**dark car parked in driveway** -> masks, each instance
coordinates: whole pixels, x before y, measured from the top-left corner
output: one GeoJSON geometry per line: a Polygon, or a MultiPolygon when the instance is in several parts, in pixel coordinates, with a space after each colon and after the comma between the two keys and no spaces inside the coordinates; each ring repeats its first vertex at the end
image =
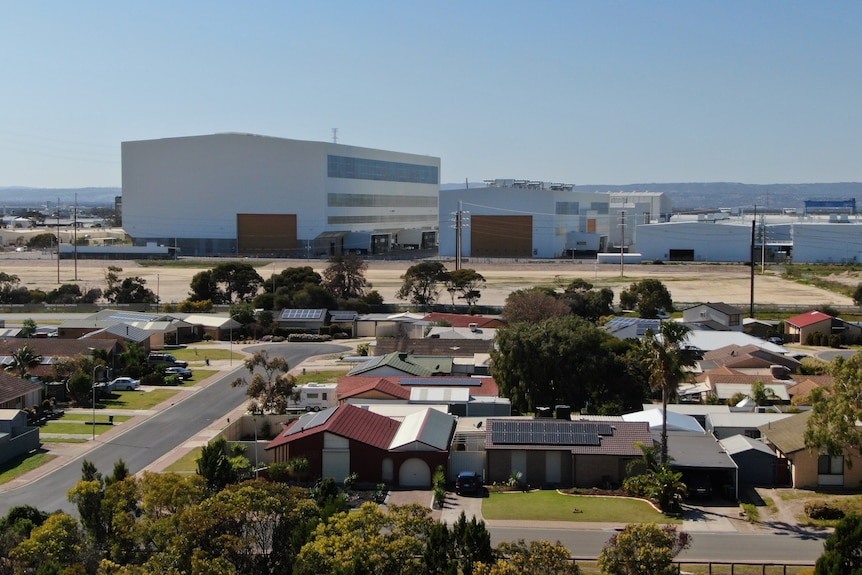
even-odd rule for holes
{"type": "Polygon", "coordinates": [[[481,488],[481,480],[475,472],[469,471],[463,471],[458,474],[455,485],[456,492],[460,495],[474,495],[479,493],[481,488]]]}

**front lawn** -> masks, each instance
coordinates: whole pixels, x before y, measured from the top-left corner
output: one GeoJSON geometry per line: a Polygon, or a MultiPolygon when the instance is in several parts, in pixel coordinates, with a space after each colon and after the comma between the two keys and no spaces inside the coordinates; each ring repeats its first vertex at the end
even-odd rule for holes
{"type": "Polygon", "coordinates": [[[180,349],[173,349],[169,352],[179,360],[191,362],[196,362],[204,365],[207,358],[211,360],[228,360],[232,357],[234,361],[245,359],[245,355],[235,352],[232,353],[230,349],[215,345],[211,348],[205,346],[201,347],[192,347],[180,349]]]}
{"type": "MultiPolygon", "coordinates": [[[[76,413],[72,414],[66,413],[58,420],[54,420],[61,422],[92,422],[92,414],[76,413]]],[[[120,423],[129,420],[133,416],[118,415],[114,415],[114,423],[120,423]]],[[[97,413],[96,420],[98,422],[107,422],[109,416],[97,413]]]]}
{"type": "Polygon", "coordinates": [[[44,453],[34,453],[32,454],[17,457],[0,465],[0,485],[13,480],[47,463],[57,456],[44,453]]]}
{"type": "Polygon", "coordinates": [[[645,501],[622,497],[582,496],[563,495],[551,489],[526,493],[512,492],[491,493],[489,497],[483,501],[482,514],[488,520],[526,520],[627,523],[680,523],[680,520],[668,517],[656,510],[645,501]]]}
{"type": "Polygon", "coordinates": [[[175,389],[158,389],[146,392],[138,391],[133,391],[115,392],[111,398],[99,400],[99,406],[114,409],[122,409],[135,410],[150,409],[159,404],[169,399],[179,392],[175,389]]]}
{"type": "MultiPolygon", "coordinates": [[[[93,431],[93,425],[88,425],[84,422],[74,422],[64,423],[56,421],[50,421],[41,427],[40,434],[71,435],[92,435],[93,431]]],[[[97,424],[94,431],[98,435],[110,430],[112,426],[107,424],[107,416],[97,417],[97,424]]]]}

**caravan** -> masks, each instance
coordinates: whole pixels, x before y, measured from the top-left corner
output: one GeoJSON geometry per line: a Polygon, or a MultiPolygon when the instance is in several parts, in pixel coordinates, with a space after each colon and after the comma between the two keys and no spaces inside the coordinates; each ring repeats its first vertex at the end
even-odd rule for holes
{"type": "Polygon", "coordinates": [[[317,411],[338,405],[336,394],[337,383],[310,383],[295,388],[289,404],[289,409],[296,410],[313,411],[317,411]]]}

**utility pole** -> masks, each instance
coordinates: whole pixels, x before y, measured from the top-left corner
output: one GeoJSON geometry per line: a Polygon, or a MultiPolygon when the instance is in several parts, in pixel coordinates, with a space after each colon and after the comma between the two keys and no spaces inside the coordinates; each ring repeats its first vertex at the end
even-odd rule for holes
{"type": "Polygon", "coordinates": [[[751,318],[755,318],[754,309],[754,280],[755,258],[756,219],[756,204],[754,207],[754,217],[752,223],[751,239],[750,286],[750,310],[749,314],[751,318]]]}
{"type": "Polygon", "coordinates": [[[625,235],[626,213],[624,210],[620,212],[621,225],[620,223],[621,230],[620,253],[620,273],[621,277],[624,277],[624,265],[625,243],[625,235]]]}
{"type": "Polygon", "coordinates": [[[58,286],[60,283],[60,246],[61,242],[60,235],[60,213],[59,211],[60,201],[58,196],[56,210],[57,208],[57,280],[58,286]]]}
{"type": "Polygon", "coordinates": [[[74,215],[73,222],[74,231],[73,229],[74,255],[74,280],[78,282],[77,257],[77,244],[78,246],[77,237],[77,212],[78,208],[77,199],[77,194],[76,192],[75,197],[74,215]]]}
{"type": "Polygon", "coordinates": [[[455,270],[457,271],[461,269],[462,239],[462,216],[461,203],[459,200],[459,207],[456,212],[455,225],[456,230],[455,247],[456,252],[455,257],[455,270]]]}

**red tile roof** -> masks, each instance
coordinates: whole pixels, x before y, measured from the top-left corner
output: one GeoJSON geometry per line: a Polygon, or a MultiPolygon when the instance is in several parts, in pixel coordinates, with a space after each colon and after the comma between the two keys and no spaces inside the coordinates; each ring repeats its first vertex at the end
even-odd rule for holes
{"type": "Polygon", "coordinates": [[[376,378],[368,377],[363,379],[373,380],[362,385],[358,385],[349,391],[340,392],[341,386],[339,385],[337,396],[339,401],[345,400],[372,391],[376,391],[390,396],[394,399],[410,399],[410,391],[409,387],[400,385],[385,378],[376,378]]]}
{"type": "Polygon", "coordinates": [[[343,404],[334,408],[335,412],[320,424],[300,430],[296,426],[304,425],[306,421],[313,421],[315,417],[321,417],[325,412],[307,414],[295,422],[267,445],[266,449],[270,449],[323,432],[327,432],[381,449],[386,450],[394,437],[400,424],[395,420],[349,404],[343,404]]]}
{"type": "Polygon", "coordinates": [[[36,354],[46,357],[68,357],[80,354],[90,355],[94,349],[114,350],[118,345],[117,340],[91,339],[82,340],[78,339],[48,338],[43,338],[17,339],[0,340],[0,355],[10,355],[27,344],[36,354]]]}
{"type": "Polygon", "coordinates": [[[786,319],[785,322],[796,327],[806,327],[824,321],[833,319],[831,316],[819,311],[814,310],[786,319]]]}
{"type": "MultiPolygon", "coordinates": [[[[375,376],[345,376],[338,379],[337,396],[339,400],[356,395],[357,390],[367,390],[375,388],[378,381],[385,380],[407,391],[407,399],[409,396],[411,387],[429,387],[416,381],[427,378],[416,378],[412,376],[375,376]]],[[[495,381],[492,377],[471,378],[472,383],[480,383],[469,387],[471,396],[499,397],[499,389],[495,381]]],[[[462,387],[457,382],[469,378],[465,377],[454,377],[434,376],[435,385],[432,387],[462,387]]],[[[377,388],[383,390],[392,389],[388,385],[384,388],[377,388]]]]}

